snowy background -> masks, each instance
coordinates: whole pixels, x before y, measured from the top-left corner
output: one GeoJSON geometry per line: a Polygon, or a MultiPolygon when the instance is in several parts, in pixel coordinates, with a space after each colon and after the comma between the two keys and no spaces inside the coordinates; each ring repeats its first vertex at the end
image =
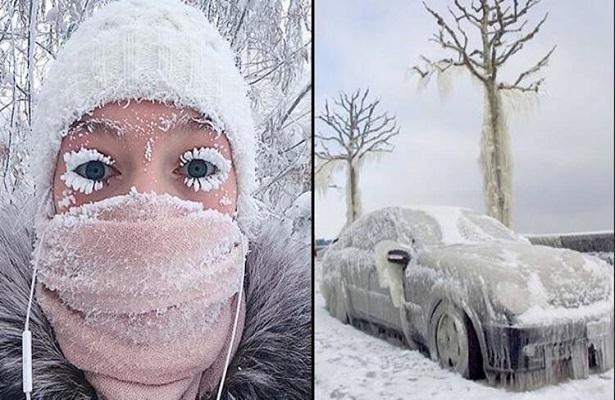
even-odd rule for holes
{"type": "Polygon", "coordinates": [[[326,309],[324,299],[320,293],[321,262],[315,262],[315,305],[314,314],[315,322],[315,399],[338,399],[371,400],[382,399],[399,400],[403,399],[422,400],[585,400],[609,400],[613,398],[614,386],[614,369],[598,375],[592,375],[587,379],[570,381],[529,392],[517,393],[487,386],[484,381],[470,381],[443,369],[437,364],[418,352],[394,346],[381,339],[370,336],[330,316],[326,309]]]}
{"type": "MultiPolygon", "coordinates": [[[[436,24],[419,1],[393,0],[388,1],[364,0],[359,3],[347,0],[315,2],[315,116],[323,111],[325,99],[335,96],[341,90],[348,92],[368,87],[373,95],[381,98],[381,109],[397,116],[402,133],[393,140],[396,149],[378,162],[364,165],[360,183],[364,212],[390,205],[429,204],[459,205],[483,211],[482,178],[478,163],[480,130],[482,119],[482,92],[461,74],[445,100],[440,97],[434,81],[422,92],[417,91],[417,77],[406,76],[409,68],[419,63],[420,53],[437,59],[446,53],[428,40],[436,30],[436,24]]],[[[539,34],[511,59],[510,71],[503,70],[503,78],[532,65],[556,43],[557,47],[543,73],[545,92],[531,111],[519,113],[508,118],[513,153],[514,229],[521,233],[556,233],[613,230],[614,208],[614,122],[613,1],[597,0],[581,4],[575,0],[542,1],[535,9],[530,24],[548,12],[548,17],[539,34]]],[[[315,232],[317,238],[335,238],[345,220],[343,191],[330,190],[326,197],[315,197],[315,232]]],[[[441,12],[448,2],[431,0],[426,2],[441,12]]],[[[343,186],[345,178],[339,174],[336,184],[343,186]]],[[[316,130],[326,129],[323,122],[316,122],[316,130]]]]}

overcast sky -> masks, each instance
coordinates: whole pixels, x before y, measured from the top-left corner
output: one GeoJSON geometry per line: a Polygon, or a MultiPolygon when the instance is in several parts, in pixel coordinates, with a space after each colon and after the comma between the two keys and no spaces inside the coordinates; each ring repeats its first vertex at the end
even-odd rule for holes
{"type": "MultiPolygon", "coordinates": [[[[434,81],[424,91],[418,91],[416,76],[407,77],[407,69],[418,63],[421,54],[437,59],[447,54],[427,39],[436,31],[433,19],[417,0],[338,0],[334,1],[315,1],[315,116],[323,111],[325,99],[335,96],[340,90],[348,92],[367,87],[381,100],[381,109],[397,116],[402,133],[394,139],[395,150],[376,163],[366,164],[362,172],[360,185],[365,212],[389,205],[429,204],[458,205],[483,211],[482,177],[478,162],[480,131],[482,120],[482,90],[464,74],[458,76],[449,95],[443,100],[434,81]]],[[[532,65],[556,43],[557,47],[542,75],[546,78],[538,104],[531,111],[509,115],[508,124],[513,153],[514,229],[521,233],[547,233],[613,230],[614,208],[614,75],[613,0],[578,1],[577,0],[546,1],[535,7],[532,22],[548,11],[549,16],[541,31],[514,59],[503,75],[503,79],[532,65]]],[[[325,197],[315,196],[315,230],[317,238],[334,238],[345,222],[344,192],[330,190],[325,197]]],[[[431,0],[426,2],[440,11],[447,2],[431,0]]],[[[316,121],[316,131],[327,129],[326,124],[316,121]]],[[[343,186],[344,178],[340,173],[335,182],[343,186]]]]}

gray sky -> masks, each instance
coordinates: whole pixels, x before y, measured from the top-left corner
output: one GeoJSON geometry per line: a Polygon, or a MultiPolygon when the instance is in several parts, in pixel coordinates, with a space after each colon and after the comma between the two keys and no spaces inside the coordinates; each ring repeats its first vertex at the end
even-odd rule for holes
{"type": "MultiPolygon", "coordinates": [[[[381,99],[381,109],[397,116],[402,133],[394,139],[395,150],[377,162],[364,165],[360,183],[364,212],[390,205],[430,204],[459,205],[483,211],[482,177],[478,162],[480,131],[482,120],[482,90],[462,73],[455,80],[449,95],[443,99],[439,94],[435,79],[424,91],[417,91],[417,76],[407,76],[407,70],[418,62],[421,54],[437,59],[448,54],[428,40],[437,26],[418,0],[315,1],[315,116],[323,112],[325,99],[336,96],[338,92],[370,87],[371,94],[381,99]]],[[[613,2],[609,0],[578,1],[577,0],[545,1],[535,8],[531,21],[535,21],[548,11],[549,16],[540,33],[519,52],[502,76],[504,80],[533,65],[556,43],[557,48],[542,73],[546,80],[538,104],[528,112],[509,113],[508,124],[513,153],[514,229],[522,233],[578,232],[613,229],[614,207],[614,105],[613,2]]],[[[315,230],[317,238],[334,238],[345,222],[344,192],[330,190],[325,197],[315,196],[315,230]]],[[[447,1],[427,1],[435,10],[442,11],[447,1]]],[[[327,129],[324,123],[316,121],[316,131],[327,129]]],[[[335,178],[338,185],[344,185],[344,176],[340,174],[335,178]]]]}

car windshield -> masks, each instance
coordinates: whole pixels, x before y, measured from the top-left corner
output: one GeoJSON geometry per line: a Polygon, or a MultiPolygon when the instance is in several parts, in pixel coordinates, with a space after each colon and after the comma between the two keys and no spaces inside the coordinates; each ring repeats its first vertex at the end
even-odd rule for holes
{"type": "Polygon", "coordinates": [[[430,207],[404,208],[399,210],[402,216],[400,221],[401,229],[408,232],[420,243],[431,246],[445,244],[472,244],[496,241],[510,241],[522,243],[527,243],[526,239],[516,234],[493,218],[479,214],[471,210],[457,207],[435,206],[430,207]]]}
{"type": "Polygon", "coordinates": [[[528,240],[516,234],[496,220],[468,209],[446,206],[422,206],[405,208],[399,207],[387,207],[365,215],[346,228],[340,236],[337,246],[341,248],[352,247],[371,251],[377,243],[383,240],[391,240],[403,243],[410,244],[413,240],[419,245],[434,246],[456,244],[474,244],[497,241],[509,241],[528,244],[528,240]]]}

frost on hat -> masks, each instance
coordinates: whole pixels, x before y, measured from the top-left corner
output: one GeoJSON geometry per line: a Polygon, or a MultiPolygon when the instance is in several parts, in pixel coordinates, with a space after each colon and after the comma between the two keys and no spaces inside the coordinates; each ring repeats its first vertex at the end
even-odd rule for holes
{"type": "Polygon", "coordinates": [[[87,113],[110,102],[133,99],[153,100],[196,109],[210,118],[214,126],[224,132],[230,142],[238,187],[237,209],[240,226],[245,229],[254,216],[255,208],[251,195],[255,187],[255,171],[256,141],[246,85],[235,64],[235,57],[228,44],[200,11],[177,0],[122,0],[110,3],[81,24],[57,55],[36,99],[31,137],[33,142],[32,171],[36,177],[37,195],[42,196],[51,188],[54,169],[62,138],[67,135],[70,125],[87,113]]]}

